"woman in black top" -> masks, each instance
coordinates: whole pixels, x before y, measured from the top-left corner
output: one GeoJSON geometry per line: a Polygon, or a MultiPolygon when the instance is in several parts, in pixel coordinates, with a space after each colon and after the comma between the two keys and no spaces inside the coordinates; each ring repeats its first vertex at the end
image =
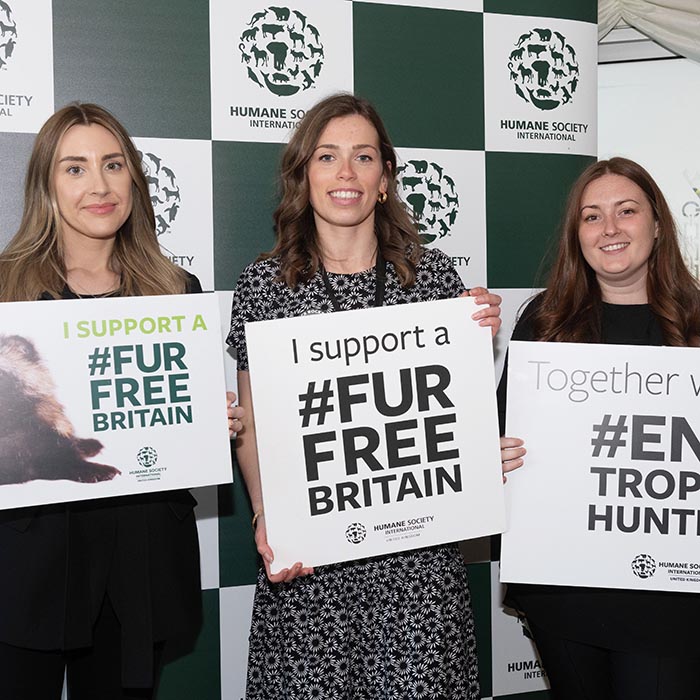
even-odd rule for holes
{"type": "MultiPolygon", "coordinates": [[[[202,623],[198,544],[193,509],[196,502],[187,490],[0,511],[0,697],[15,700],[60,700],[66,669],[69,700],[102,700],[154,697],[165,642],[192,644],[202,623]]],[[[0,301],[188,293],[202,291],[198,279],[172,264],[160,251],[148,188],[135,147],[121,124],[107,111],[94,104],[72,104],[58,111],[44,124],[36,138],[26,177],[24,214],[19,230],[0,257],[0,301]]],[[[86,481],[105,478],[97,470],[83,477],[86,481]]],[[[240,428],[240,423],[231,419],[230,428],[240,428]]]]}
{"type": "MultiPolygon", "coordinates": [[[[623,158],[615,158],[590,165],[577,180],[569,194],[558,251],[547,288],[526,307],[513,333],[513,339],[526,340],[654,345],[697,346],[700,339],[700,301],[697,283],[682,261],[675,226],[667,203],[653,179],[639,164],[623,158]]],[[[692,594],[540,585],[511,584],[508,588],[508,602],[524,612],[548,674],[554,697],[562,700],[651,699],[685,700],[698,697],[700,648],[695,637],[700,621],[700,596],[692,594]]],[[[522,439],[502,437],[503,464],[514,467],[522,464],[524,452],[522,439]]],[[[502,431],[504,423],[507,371],[498,389],[502,431]]]]}

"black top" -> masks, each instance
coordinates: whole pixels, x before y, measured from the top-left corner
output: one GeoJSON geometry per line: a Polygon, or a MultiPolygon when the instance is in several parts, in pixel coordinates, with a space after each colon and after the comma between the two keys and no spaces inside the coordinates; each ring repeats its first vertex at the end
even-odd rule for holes
{"type": "MultiPolygon", "coordinates": [[[[67,650],[92,646],[92,630],[105,598],[108,594],[122,629],[122,680],[127,687],[150,687],[153,683],[153,643],[173,639],[180,647],[193,644],[201,624],[201,595],[198,542],[193,511],[196,502],[187,489],[0,511],[0,600],[0,641],[25,648],[45,650],[67,650]]],[[[187,292],[202,291],[198,278],[188,275],[187,292]]],[[[62,297],[72,299],[77,296],[66,288],[62,297]]]]}
{"type": "MultiPolygon", "coordinates": [[[[508,584],[506,604],[521,610],[532,623],[565,638],[609,649],[669,655],[700,656],[700,645],[697,640],[697,631],[700,627],[700,594],[675,592],[645,591],[528,584],[508,584]]],[[[602,330],[603,343],[659,346],[664,344],[661,328],[649,305],[618,305],[603,303],[602,330]]],[[[541,297],[537,297],[526,307],[512,334],[512,340],[534,340],[531,319],[541,297]]],[[[498,392],[499,417],[503,433],[506,402],[507,358],[498,392]]]]}

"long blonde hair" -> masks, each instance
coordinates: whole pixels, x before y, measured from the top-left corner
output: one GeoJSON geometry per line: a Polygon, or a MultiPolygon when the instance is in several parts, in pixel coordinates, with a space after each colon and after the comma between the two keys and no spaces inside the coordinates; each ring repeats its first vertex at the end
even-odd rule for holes
{"type": "Polygon", "coordinates": [[[0,256],[0,301],[36,300],[45,292],[58,299],[67,285],[63,244],[60,234],[60,214],[58,209],[53,176],[58,149],[61,139],[72,126],[97,124],[107,129],[119,142],[132,182],[132,211],[117,234],[110,264],[121,276],[121,294],[126,295],[140,295],[184,293],[186,288],[186,273],[161,254],[155,231],[155,219],[148,188],[137,151],[125,129],[111,113],[98,105],[87,103],[73,103],[59,110],[43,125],[36,138],[28,167],[25,184],[24,210],[19,229],[0,256]]]}

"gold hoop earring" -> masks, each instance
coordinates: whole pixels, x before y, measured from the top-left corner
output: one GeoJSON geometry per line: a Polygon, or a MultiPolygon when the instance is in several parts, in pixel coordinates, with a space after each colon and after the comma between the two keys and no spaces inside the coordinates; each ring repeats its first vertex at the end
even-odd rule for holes
{"type": "Polygon", "coordinates": [[[378,195],[377,199],[380,204],[384,204],[387,200],[388,196],[386,192],[380,192],[378,195]]]}

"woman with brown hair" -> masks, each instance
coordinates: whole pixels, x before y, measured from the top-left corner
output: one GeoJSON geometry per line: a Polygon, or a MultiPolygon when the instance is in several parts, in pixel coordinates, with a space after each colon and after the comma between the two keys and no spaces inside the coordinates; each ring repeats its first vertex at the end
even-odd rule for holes
{"type": "MultiPolygon", "coordinates": [[[[700,338],[700,289],[682,261],[674,222],[665,198],[648,172],[634,161],[618,157],[591,164],[576,181],[568,197],[558,250],[547,286],[524,310],[511,338],[518,340],[648,345],[697,346],[700,338]]],[[[525,614],[549,677],[554,697],[567,700],[689,700],[697,697],[700,675],[697,670],[698,648],[694,632],[700,622],[700,596],[690,594],[542,585],[509,584],[507,601],[525,614]]],[[[503,468],[523,464],[523,440],[502,437],[503,468]]],[[[507,368],[499,385],[499,405],[502,429],[504,424],[507,368]]]]}
{"type": "MultiPolygon", "coordinates": [[[[237,349],[240,401],[247,413],[236,451],[255,513],[255,540],[264,563],[258,578],[250,639],[247,699],[319,697],[342,699],[415,697],[472,700],[479,697],[473,623],[465,566],[456,545],[439,546],[310,569],[299,563],[274,575],[268,569],[274,555],[267,542],[259,475],[245,333],[245,322],[456,297],[465,290],[450,260],[440,250],[423,248],[414,226],[396,192],[396,155],[380,117],[369,103],[346,93],[326,98],[307,112],[283,153],[281,166],[282,200],[275,213],[277,240],[275,247],[244,270],[235,290],[229,343],[237,349]]],[[[498,306],[488,306],[473,317],[495,331],[500,324],[498,306]]],[[[501,299],[481,288],[470,290],[480,304],[498,304],[501,299]]]]}
{"type": "MultiPolygon", "coordinates": [[[[69,700],[102,700],[154,697],[166,643],[192,644],[202,623],[198,544],[193,509],[196,502],[187,490],[180,490],[5,511],[0,512],[0,600],[0,697],[16,700],[59,700],[66,674],[69,700]]],[[[202,291],[197,279],[172,264],[160,253],[148,189],[137,152],[124,128],[108,111],[94,104],[72,104],[56,112],[42,127],[35,140],[26,178],[24,212],[20,228],[0,257],[0,301],[96,298],[131,295],[176,294],[202,291]]],[[[240,411],[229,408],[230,428],[238,428],[240,411]]]]}

